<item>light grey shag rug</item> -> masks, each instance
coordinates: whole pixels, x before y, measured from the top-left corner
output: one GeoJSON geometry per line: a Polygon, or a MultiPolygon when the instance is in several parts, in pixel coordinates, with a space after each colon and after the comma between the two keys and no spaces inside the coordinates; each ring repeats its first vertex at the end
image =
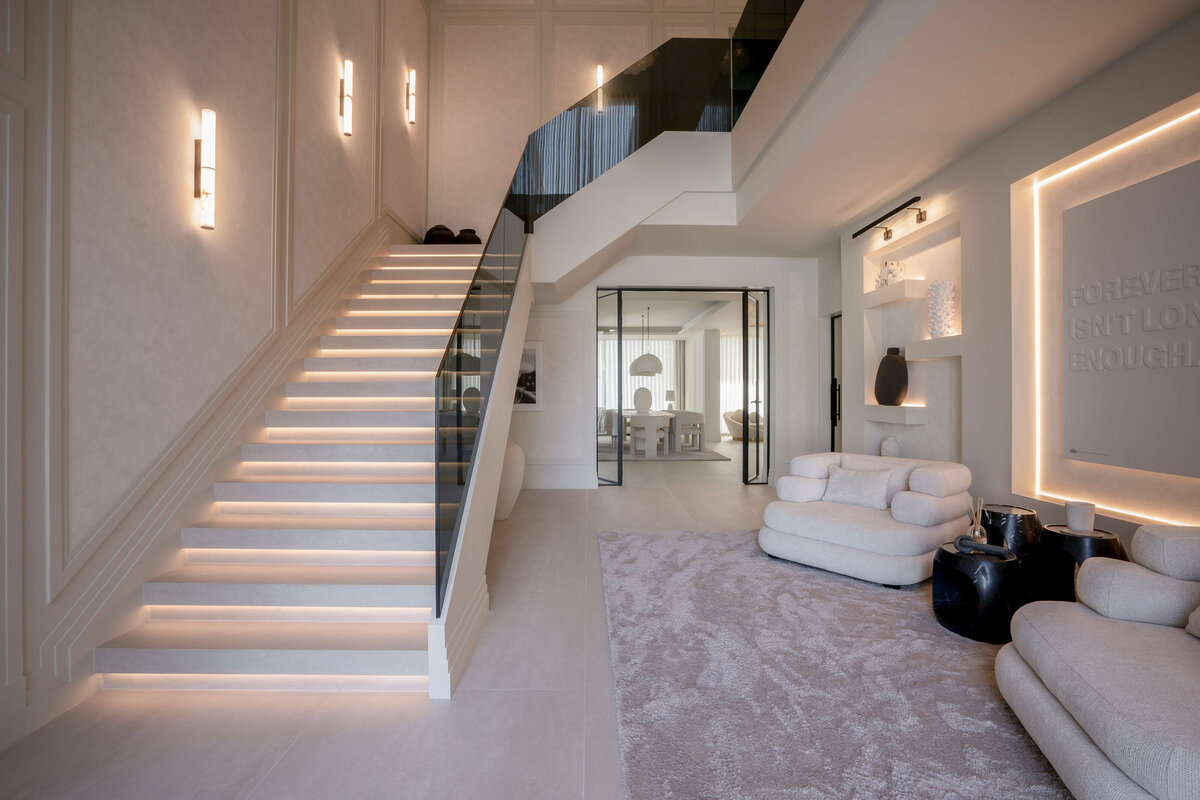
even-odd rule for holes
{"type": "Polygon", "coordinates": [[[627,798],[631,800],[773,798],[813,800],[970,800],[987,798],[1057,800],[1071,797],[1002,699],[994,682],[993,663],[998,647],[964,639],[940,627],[932,614],[929,582],[912,589],[891,589],[769,557],[757,547],[756,531],[675,533],[602,533],[600,550],[617,706],[619,744],[627,798]]]}

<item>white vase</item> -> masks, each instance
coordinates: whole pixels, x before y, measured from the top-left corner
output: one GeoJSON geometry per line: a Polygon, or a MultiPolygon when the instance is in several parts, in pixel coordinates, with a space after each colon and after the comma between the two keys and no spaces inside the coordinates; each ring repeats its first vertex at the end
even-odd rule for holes
{"type": "Polygon", "coordinates": [[[502,467],[502,471],[494,515],[494,520],[498,521],[507,519],[511,515],[523,483],[525,467],[525,455],[523,450],[518,444],[508,441],[502,467]]]}
{"type": "Polygon", "coordinates": [[[893,437],[887,437],[881,442],[880,451],[880,455],[886,457],[900,457],[900,443],[893,437]]]}

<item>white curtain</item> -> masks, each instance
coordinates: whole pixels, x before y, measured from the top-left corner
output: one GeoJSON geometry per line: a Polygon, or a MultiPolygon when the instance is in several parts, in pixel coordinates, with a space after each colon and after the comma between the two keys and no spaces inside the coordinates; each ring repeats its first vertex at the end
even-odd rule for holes
{"type": "Polygon", "coordinates": [[[722,416],[721,428],[725,435],[729,433],[723,417],[724,413],[742,408],[743,400],[742,336],[737,334],[721,334],[719,348],[720,382],[720,409],[722,416]]]}
{"type": "Polygon", "coordinates": [[[623,394],[622,401],[626,408],[633,408],[633,393],[637,388],[646,387],[652,392],[652,409],[666,409],[666,390],[676,391],[675,407],[680,409],[685,401],[683,395],[683,342],[674,339],[660,338],[648,338],[644,346],[641,337],[626,336],[623,348],[623,364],[618,368],[616,361],[617,345],[616,336],[602,334],[598,339],[598,389],[597,406],[602,409],[615,409],[617,405],[617,380],[621,381],[623,394]],[[664,364],[662,373],[652,376],[629,376],[629,365],[645,352],[653,353],[664,364]]]}

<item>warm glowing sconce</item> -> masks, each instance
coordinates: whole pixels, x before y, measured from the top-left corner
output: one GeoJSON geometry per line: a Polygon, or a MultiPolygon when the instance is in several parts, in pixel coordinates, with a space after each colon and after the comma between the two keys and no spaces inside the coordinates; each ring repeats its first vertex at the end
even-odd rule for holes
{"type": "Polygon", "coordinates": [[[603,66],[598,64],[596,68],[597,108],[599,113],[603,114],[604,108],[604,97],[603,93],[604,71],[603,66]]]}
{"type": "Polygon", "coordinates": [[[343,63],[341,74],[340,89],[340,120],[342,133],[346,136],[352,136],[353,98],[353,62],[347,58],[343,63]]]}
{"type": "Polygon", "coordinates": [[[406,108],[407,120],[409,124],[415,124],[416,120],[416,70],[411,67],[408,71],[406,98],[406,108]]]}
{"type": "Polygon", "coordinates": [[[201,137],[195,140],[194,196],[199,199],[199,224],[202,229],[211,230],[215,228],[215,191],[216,115],[214,110],[205,107],[201,112],[201,137]]]}
{"type": "Polygon", "coordinates": [[[913,208],[917,211],[916,222],[921,223],[926,221],[927,215],[926,210],[914,207],[921,199],[920,195],[914,197],[853,233],[852,238],[856,238],[870,230],[878,228],[884,230],[884,241],[892,239],[892,229],[881,224],[897,214],[913,208]]]}

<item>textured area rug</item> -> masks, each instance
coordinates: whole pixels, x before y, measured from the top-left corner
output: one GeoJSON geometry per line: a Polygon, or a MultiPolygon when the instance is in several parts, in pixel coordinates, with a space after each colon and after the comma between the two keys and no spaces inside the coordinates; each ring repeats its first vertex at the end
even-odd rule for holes
{"type": "Polygon", "coordinates": [[[1055,800],[1070,796],[1000,696],[992,668],[998,647],[966,640],[940,627],[932,614],[928,582],[914,589],[894,590],[769,557],[757,547],[756,532],[601,533],[600,550],[617,707],[619,745],[627,797],[631,800],[777,798],[812,800],[961,800],[989,798],[1055,800]]]}

